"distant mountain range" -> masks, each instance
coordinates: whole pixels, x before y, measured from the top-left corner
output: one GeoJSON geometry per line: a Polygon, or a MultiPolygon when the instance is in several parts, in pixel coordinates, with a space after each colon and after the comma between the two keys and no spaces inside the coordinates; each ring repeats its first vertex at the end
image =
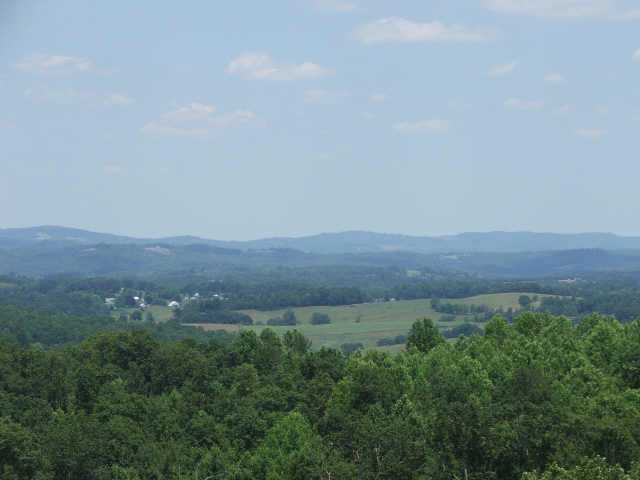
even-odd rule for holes
{"type": "Polygon", "coordinates": [[[363,232],[332,233],[298,238],[276,238],[251,241],[218,241],[186,236],[155,239],[143,239],[60,227],[45,226],[29,228],[0,230],[0,274],[13,273],[37,276],[64,273],[84,275],[142,275],[190,271],[197,271],[213,276],[234,272],[249,272],[261,269],[335,267],[352,268],[393,268],[397,270],[428,269],[439,272],[461,273],[504,278],[563,277],[591,272],[608,272],[615,271],[640,272],[640,238],[597,233],[568,235],[519,232],[468,233],[441,237],[421,237],[363,232]]]}
{"type": "Polygon", "coordinates": [[[71,246],[105,244],[120,245],[153,245],[182,246],[199,244],[228,249],[245,250],[293,249],[308,253],[323,254],[410,252],[426,254],[443,253],[512,253],[591,249],[614,250],[631,250],[640,249],[640,237],[628,237],[607,233],[591,233],[569,234],[522,232],[504,232],[464,233],[456,235],[427,237],[355,231],[336,233],[329,233],[295,238],[291,237],[270,238],[248,241],[224,241],[207,239],[191,236],[183,236],[149,239],[129,237],[56,226],[9,229],[0,229],[0,248],[17,248],[35,246],[71,246]]]}

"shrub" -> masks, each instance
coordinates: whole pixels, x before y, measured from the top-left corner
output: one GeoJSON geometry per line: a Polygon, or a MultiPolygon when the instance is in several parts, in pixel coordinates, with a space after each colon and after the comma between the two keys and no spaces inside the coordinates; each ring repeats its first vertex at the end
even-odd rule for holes
{"type": "Polygon", "coordinates": [[[329,324],[331,323],[331,319],[329,315],[322,313],[316,312],[312,314],[311,320],[311,324],[314,325],[322,325],[329,324]]]}

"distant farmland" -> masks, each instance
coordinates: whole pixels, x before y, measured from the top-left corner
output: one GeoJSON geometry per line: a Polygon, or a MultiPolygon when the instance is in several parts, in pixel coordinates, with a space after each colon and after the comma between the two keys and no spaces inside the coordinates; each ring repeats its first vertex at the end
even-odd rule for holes
{"type": "MultiPolygon", "coordinates": [[[[268,311],[247,310],[241,311],[253,319],[255,323],[262,323],[266,325],[255,325],[247,328],[259,332],[266,328],[270,328],[283,335],[287,330],[296,329],[312,340],[315,349],[324,346],[338,348],[345,343],[361,343],[367,348],[376,347],[376,342],[381,339],[406,334],[417,319],[430,318],[437,322],[439,329],[444,330],[468,322],[469,317],[458,315],[452,322],[439,322],[441,314],[431,309],[431,300],[423,299],[333,307],[310,307],[292,308],[297,318],[299,324],[295,326],[267,327],[266,322],[270,319],[281,316],[287,309],[268,311]],[[311,315],[316,312],[330,315],[332,323],[327,325],[311,325],[311,315]]],[[[519,309],[518,298],[524,293],[502,293],[476,296],[464,299],[442,300],[451,303],[475,305],[485,305],[491,308],[519,309]]],[[[400,347],[390,347],[396,350],[400,347]]]]}

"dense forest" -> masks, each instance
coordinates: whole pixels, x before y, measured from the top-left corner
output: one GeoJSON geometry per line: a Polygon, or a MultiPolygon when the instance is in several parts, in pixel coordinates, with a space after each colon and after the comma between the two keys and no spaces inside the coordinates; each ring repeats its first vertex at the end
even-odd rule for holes
{"type": "Polygon", "coordinates": [[[200,329],[184,326],[174,321],[170,321],[162,323],[144,322],[132,322],[127,319],[122,320],[108,316],[79,316],[60,313],[52,313],[31,309],[0,305],[0,338],[7,340],[25,347],[45,348],[56,347],[79,342],[93,335],[103,332],[144,330],[149,332],[154,338],[164,340],[171,340],[192,339],[198,341],[207,341],[214,338],[221,339],[230,336],[222,332],[206,332],[200,329]]]}
{"type": "Polygon", "coordinates": [[[260,336],[244,330],[234,341],[163,341],[144,331],[101,333],[75,345],[49,350],[3,341],[0,346],[0,471],[3,479],[270,479],[589,479],[640,479],[640,364],[640,322],[623,325],[609,317],[590,315],[575,328],[566,318],[525,312],[510,325],[498,316],[487,324],[485,335],[465,337],[453,343],[445,341],[429,320],[417,322],[407,336],[408,351],[394,355],[372,351],[348,355],[330,349],[311,350],[308,340],[293,331],[280,338],[267,328],[260,336]]]}

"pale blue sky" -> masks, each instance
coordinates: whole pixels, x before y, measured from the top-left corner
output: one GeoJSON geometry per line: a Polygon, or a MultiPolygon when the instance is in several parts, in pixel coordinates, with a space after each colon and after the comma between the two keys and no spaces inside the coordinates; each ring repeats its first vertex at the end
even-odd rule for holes
{"type": "Polygon", "coordinates": [[[485,230],[604,231],[640,235],[638,186],[640,177],[640,1],[604,0],[377,0],[169,1],[1,0],[0,11],[0,227],[56,224],[141,236],[196,234],[225,240],[358,229],[415,234],[435,234],[485,230]]]}

